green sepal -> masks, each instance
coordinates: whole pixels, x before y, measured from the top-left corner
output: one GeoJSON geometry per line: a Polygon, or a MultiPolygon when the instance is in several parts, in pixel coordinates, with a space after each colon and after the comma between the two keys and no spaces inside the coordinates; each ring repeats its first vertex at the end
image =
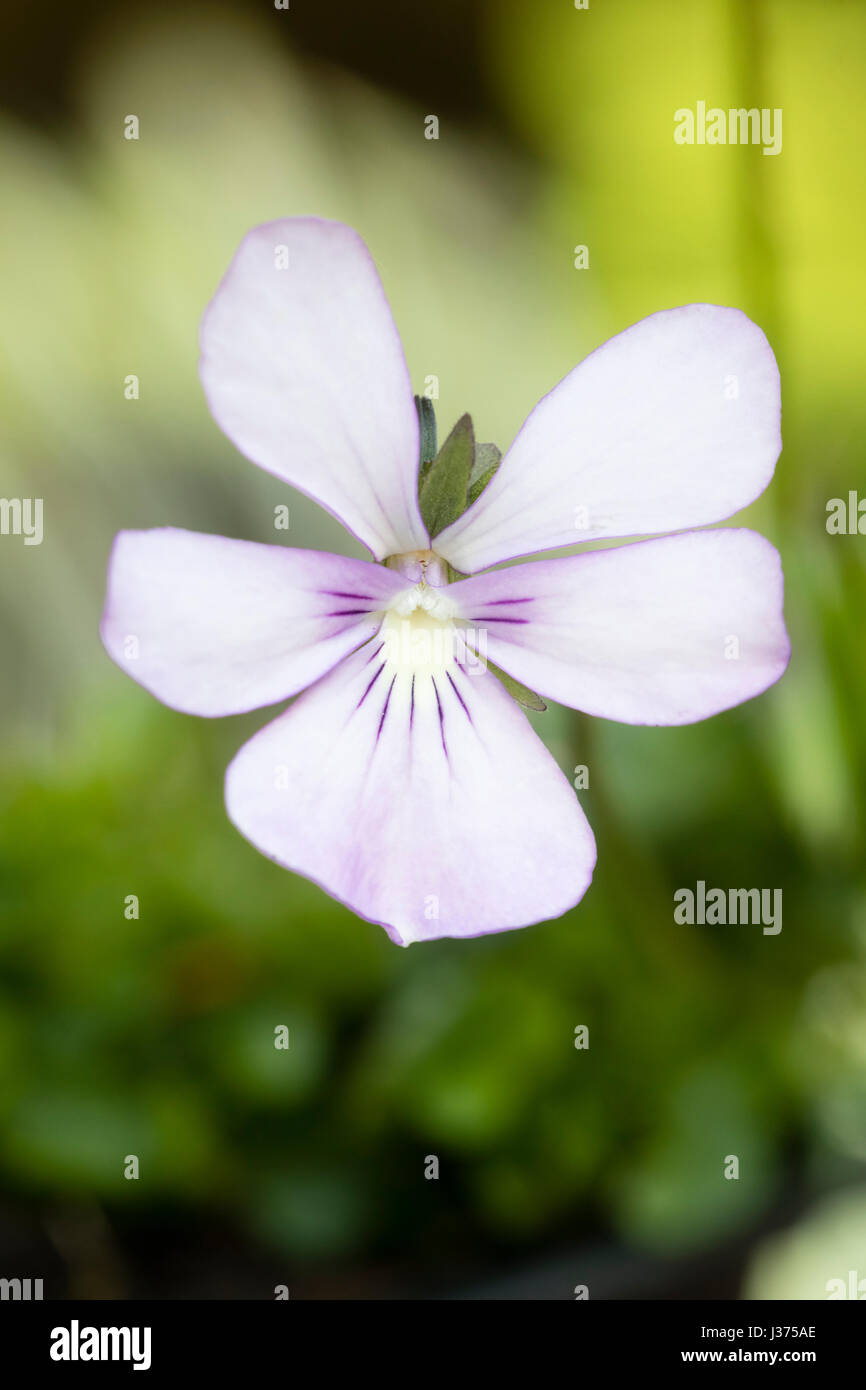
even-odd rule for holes
{"type": "Polygon", "coordinates": [[[468,506],[472,505],[482,493],[495,474],[499,466],[502,456],[501,452],[495,444],[489,443],[480,443],[476,446],[475,459],[469,479],[468,494],[468,506]]]}
{"type": "Polygon", "coordinates": [[[422,518],[432,538],[458,518],[466,510],[469,481],[475,456],[474,432],[471,417],[465,413],[456,423],[426,473],[422,469],[419,502],[422,518]]]}
{"type": "Polygon", "coordinates": [[[414,400],[419,422],[419,463],[420,467],[419,480],[423,480],[437,454],[437,426],[433,402],[428,397],[415,395],[414,400]]]}
{"type": "Polygon", "coordinates": [[[547,711],[547,705],[542,698],[530,689],[514,679],[488,660],[487,667],[500,681],[509,695],[526,708],[539,712],[547,711]]]}

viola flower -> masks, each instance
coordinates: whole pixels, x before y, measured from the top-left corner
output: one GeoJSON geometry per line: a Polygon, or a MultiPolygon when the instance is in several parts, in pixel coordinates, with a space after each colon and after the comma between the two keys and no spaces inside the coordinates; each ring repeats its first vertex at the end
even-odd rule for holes
{"type": "Polygon", "coordinates": [[[164,703],[185,713],[222,717],[301,695],[242,748],[227,770],[226,806],[234,825],[266,856],[313,881],[401,943],[511,929],[560,915],[582,898],[593,876],[595,841],[572,788],[490,663],[545,696],[588,713],[633,724],[678,725],[700,720],[761,693],[782,675],[789,657],[779,555],[766,539],[747,529],[685,530],[725,519],[758,496],[769,483],[781,445],[778,370],[763,332],[738,310],[701,304],[654,313],[594,351],[534,408],[506,455],[475,442],[466,416],[431,463],[426,402],[416,408],[402,347],[374,264],[358,235],[341,224],[303,217],[266,224],[247,234],[202,321],[200,373],[216,423],[249,459],[317,500],[369,549],[372,561],[169,529],[120,533],[112,550],[102,636],[111,658],[164,703]],[[681,533],[496,569],[504,561],[589,540],[681,533]]]}

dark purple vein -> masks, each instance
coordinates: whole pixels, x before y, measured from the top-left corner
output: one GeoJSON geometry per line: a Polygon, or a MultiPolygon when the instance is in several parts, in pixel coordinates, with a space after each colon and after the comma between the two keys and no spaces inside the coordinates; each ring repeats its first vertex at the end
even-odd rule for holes
{"type": "Polygon", "coordinates": [[[378,726],[376,737],[376,743],[378,743],[386,717],[394,685],[397,677],[395,673],[390,684],[384,704],[378,726]]]}
{"type": "Polygon", "coordinates": [[[499,624],[504,624],[525,625],[530,623],[531,619],[516,617],[501,617],[497,615],[489,615],[481,614],[473,617],[472,622],[489,622],[499,624]]]}
{"type": "Polygon", "coordinates": [[[512,605],[534,601],[532,597],[523,597],[521,598],[504,598],[497,600],[492,600],[488,601],[488,607],[512,605]]]}
{"type": "Polygon", "coordinates": [[[355,709],[359,709],[363,704],[372,687],[378,679],[385,667],[385,662],[382,663],[370,681],[355,709]]]}
{"type": "Polygon", "coordinates": [[[436,686],[435,678],[431,676],[431,680],[436,698],[440,724],[440,733],[443,750],[448,761],[448,751],[444,731],[444,718],[443,709],[437,685],[436,686]]]}
{"type": "Polygon", "coordinates": [[[449,671],[447,678],[470,723],[474,728],[472,716],[449,671]]]}
{"type": "Polygon", "coordinates": [[[367,601],[374,601],[372,596],[363,594],[340,591],[320,590],[319,592],[325,596],[335,597],[345,599],[367,601]]]}

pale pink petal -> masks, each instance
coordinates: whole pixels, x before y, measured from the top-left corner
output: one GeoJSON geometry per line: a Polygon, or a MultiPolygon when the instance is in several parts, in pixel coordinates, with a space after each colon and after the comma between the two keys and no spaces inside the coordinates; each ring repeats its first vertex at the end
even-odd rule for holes
{"type": "Polygon", "coordinates": [[[655,313],[604,344],[576,367],[530,414],[491,482],[471,509],[436,537],[435,549],[461,572],[472,573],[504,560],[599,538],[647,535],[703,525],[727,518],[755,499],[769,484],[781,446],[779,376],[773,353],[762,331],[737,309],[698,304],[655,313]]]}
{"type": "Polygon", "coordinates": [[[132,677],[171,708],[204,716],[219,716],[250,710],[290,696],[317,679],[379,629],[382,609],[405,587],[405,580],[382,566],[329,554],[248,542],[170,528],[119,533],[112,549],[101,635],[110,656],[132,677]]]}
{"type": "Polygon", "coordinates": [[[559,915],[581,898],[591,879],[595,856],[594,839],[571,787],[519,709],[489,672],[469,666],[465,657],[412,656],[408,648],[418,632],[407,619],[405,641],[387,642],[392,626],[336,668],[240,750],[226,776],[226,804],[233,823],[264,855],[316,882],[364,918],[383,925],[398,944],[448,936],[470,936],[517,927],[559,915]]]}
{"type": "Polygon", "coordinates": [[[635,724],[683,724],[700,720],[762,693],[785,672],[790,650],[783,615],[783,579],[778,552],[765,538],[747,529],[722,529],[684,534],[608,549],[518,565],[462,581],[447,591],[471,630],[468,639],[482,646],[491,661],[540,694],[593,715],[635,724]]]}
{"type": "Polygon", "coordinates": [[[200,374],[212,415],[237,448],[254,462],[311,496],[342,522],[380,559],[429,545],[417,503],[418,424],[409,375],[400,341],[376,268],[361,238],[345,225],[310,217],[266,223],[246,235],[202,321],[200,374]]]}

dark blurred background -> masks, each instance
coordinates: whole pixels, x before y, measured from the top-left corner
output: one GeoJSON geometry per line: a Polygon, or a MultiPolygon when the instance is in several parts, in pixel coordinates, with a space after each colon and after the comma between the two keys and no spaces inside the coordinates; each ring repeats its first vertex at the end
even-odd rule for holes
{"type": "MultiPolygon", "coordinates": [[[[51,0],[0,17],[0,493],[45,499],[44,543],[0,538],[0,757],[0,1277],[44,1277],[46,1297],[270,1298],[281,1283],[297,1298],[569,1297],[584,1283],[593,1298],[826,1297],[829,1279],[866,1278],[866,903],[863,855],[866,538],[827,535],[826,505],[864,480],[864,7],[855,0],[620,0],[579,11],[567,0],[307,2],[146,7],[51,0]],[[782,368],[785,448],[770,492],[736,521],[766,532],[782,550],[794,657],[784,681],[761,699],[696,727],[631,729],[553,709],[533,720],[564,769],[591,768],[583,803],[599,839],[599,870],[583,904],[559,921],[500,936],[399,949],[310,885],[263,860],[225,820],[221,777],[234,750],[267,716],[200,722],[164,709],[112,667],[97,638],[109,541],[118,528],[168,524],[273,542],[272,514],[288,491],[238,456],[209,419],[196,375],[198,320],[242,234],[258,221],[310,212],[351,222],[371,246],[402,332],[416,389],[438,377],[440,430],[470,409],[479,437],[507,445],[535,401],[596,344],[653,310],[696,300],[739,305],[767,331],[782,368]],[[712,885],[783,888],[783,932],[675,925],[671,894],[700,878],[712,885]],[[696,104],[783,108],[783,151],[676,146],[672,113],[696,104]],[[288,1053],[273,1048],[276,1025],[292,1030],[288,1053]],[[139,116],[140,140],[123,140],[126,115],[139,116]],[[140,399],[124,399],[127,374],[139,375],[140,399]],[[127,1154],[139,1156],[140,1179],[123,1178],[127,1154]],[[739,1180],[723,1178],[727,1154],[740,1158],[739,1180]],[[574,269],[574,246],[589,247],[589,269],[574,269]],[[424,1179],[426,1156],[439,1157],[439,1181],[424,1179]],[[423,138],[429,114],[440,118],[439,141],[423,138]]],[[[346,550],[344,533],[302,497],[292,495],[289,544],[346,550]]]]}

